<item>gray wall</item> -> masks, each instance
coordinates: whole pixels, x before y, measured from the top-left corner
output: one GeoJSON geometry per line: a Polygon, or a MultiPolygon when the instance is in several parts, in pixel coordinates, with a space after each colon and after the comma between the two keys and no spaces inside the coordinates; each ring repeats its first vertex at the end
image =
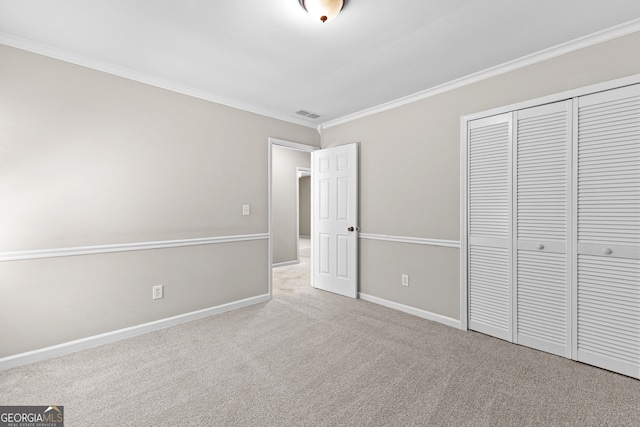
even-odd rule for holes
{"type": "Polygon", "coordinates": [[[308,175],[303,177],[299,178],[299,234],[302,236],[311,236],[311,179],[308,175]]]}
{"type": "MultiPolygon", "coordinates": [[[[362,233],[380,234],[450,240],[460,240],[460,116],[604,81],[640,73],[640,32],[580,50],[432,97],[323,130],[322,148],[360,141],[360,224],[362,233]]],[[[360,239],[360,292],[459,320],[459,249],[434,247],[366,239],[360,239]],[[401,287],[401,274],[410,274],[410,287],[401,287]]]]}
{"type": "MultiPolygon", "coordinates": [[[[269,136],[319,146],[317,130],[257,115],[0,45],[0,252],[20,251],[268,233],[267,166],[269,136]],[[242,216],[242,204],[251,204],[251,216],[242,216]]],[[[260,239],[255,241],[30,260],[0,262],[0,291],[3,304],[0,313],[0,358],[189,312],[268,293],[268,240],[260,239]],[[151,301],[151,287],[160,284],[165,285],[165,299],[151,301]]]]}
{"type": "Polygon", "coordinates": [[[310,168],[310,153],[274,145],[272,161],[272,218],[273,260],[274,264],[293,261],[297,261],[297,219],[298,199],[297,186],[298,180],[296,167],[310,168]]]}

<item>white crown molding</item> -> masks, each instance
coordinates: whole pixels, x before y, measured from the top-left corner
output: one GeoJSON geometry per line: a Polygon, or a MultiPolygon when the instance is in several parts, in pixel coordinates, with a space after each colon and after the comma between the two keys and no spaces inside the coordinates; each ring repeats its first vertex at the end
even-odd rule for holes
{"type": "Polygon", "coordinates": [[[468,85],[553,58],[610,40],[640,31],[640,18],[622,24],[545,49],[537,52],[463,77],[416,93],[344,116],[318,125],[317,129],[320,134],[325,129],[346,123],[408,104],[434,96],[468,85]]]}
{"type": "Polygon", "coordinates": [[[174,326],[214,315],[265,302],[271,299],[270,294],[265,294],[204,309],[118,330],[32,351],[6,357],[0,359],[0,371],[76,352],[84,349],[118,341],[146,333],[174,326]]]}
{"type": "Polygon", "coordinates": [[[367,294],[359,293],[359,298],[365,301],[377,304],[409,314],[417,316],[424,319],[440,323],[454,328],[459,329],[461,324],[459,320],[420,309],[402,304],[387,300],[367,294]]]}
{"type": "Polygon", "coordinates": [[[267,233],[249,235],[227,236],[201,238],[146,242],[127,243],[78,247],[56,248],[37,250],[30,250],[10,252],[0,252],[0,262],[46,258],[84,255],[156,249],[227,243],[268,239],[270,235],[267,233]]]}
{"type": "Polygon", "coordinates": [[[307,127],[316,129],[318,125],[298,118],[264,109],[209,92],[200,90],[152,76],[147,74],[110,64],[87,57],[21,38],[8,34],[0,32],[0,44],[20,49],[85,67],[153,86],[226,106],[248,112],[307,127]]]}
{"type": "Polygon", "coordinates": [[[442,247],[460,248],[460,241],[437,239],[413,237],[397,236],[376,234],[364,233],[359,233],[359,238],[371,240],[386,241],[398,243],[403,243],[423,245],[442,247]]]}

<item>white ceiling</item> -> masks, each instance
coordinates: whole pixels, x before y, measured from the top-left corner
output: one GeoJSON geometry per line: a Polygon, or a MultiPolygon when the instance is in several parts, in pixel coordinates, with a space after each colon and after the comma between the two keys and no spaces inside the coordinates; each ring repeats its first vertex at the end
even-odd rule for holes
{"type": "Polygon", "coordinates": [[[413,94],[527,55],[640,18],[640,0],[350,0],[336,19],[324,24],[312,20],[295,0],[0,0],[0,43],[23,48],[282,119],[313,126],[413,94]],[[301,109],[320,114],[320,118],[313,120],[294,114],[301,109]]]}

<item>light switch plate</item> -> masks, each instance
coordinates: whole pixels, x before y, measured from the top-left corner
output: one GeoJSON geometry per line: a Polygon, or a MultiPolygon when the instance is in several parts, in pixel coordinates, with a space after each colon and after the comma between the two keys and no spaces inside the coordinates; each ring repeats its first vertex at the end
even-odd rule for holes
{"type": "Polygon", "coordinates": [[[249,204],[245,204],[242,206],[243,210],[242,211],[244,216],[246,216],[250,215],[250,206],[249,204]]]}

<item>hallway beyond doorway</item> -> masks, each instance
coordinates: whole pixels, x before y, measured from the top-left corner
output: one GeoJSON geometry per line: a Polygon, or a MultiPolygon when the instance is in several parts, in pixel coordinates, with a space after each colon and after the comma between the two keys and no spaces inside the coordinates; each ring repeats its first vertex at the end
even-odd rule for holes
{"type": "Polygon", "coordinates": [[[292,292],[297,289],[310,286],[310,237],[300,237],[298,242],[299,246],[299,255],[300,263],[273,268],[273,294],[276,295],[283,292],[292,292]]]}

